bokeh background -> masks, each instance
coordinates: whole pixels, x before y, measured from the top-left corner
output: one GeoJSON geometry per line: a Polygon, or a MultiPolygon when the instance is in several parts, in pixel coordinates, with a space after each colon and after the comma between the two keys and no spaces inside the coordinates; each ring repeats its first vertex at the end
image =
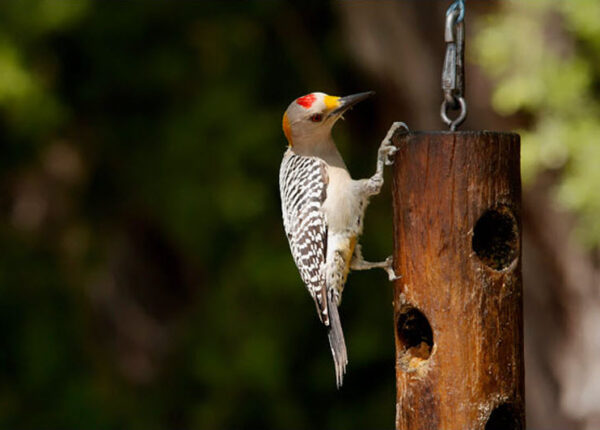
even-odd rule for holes
{"type": "MultiPolygon", "coordinates": [[[[337,96],[375,89],[377,96],[355,108],[335,130],[335,137],[355,178],[372,174],[377,146],[393,120],[404,120],[414,129],[442,129],[439,115],[444,15],[449,1],[296,1],[130,2],[21,0],[0,2],[0,425],[3,429],[160,429],[173,428],[356,429],[393,427],[395,386],[391,287],[383,272],[357,273],[350,276],[341,310],[351,360],[343,389],[337,392],[327,339],[290,256],[280,219],[277,169],[286,144],[280,126],[282,113],[293,98],[318,89],[337,96]]],[[[489,1],[467,1],[467,97],[470,113],[464,129],[518,130],[523,136],[525,308],[527,416],[529,429],[600,429],[600,2],[594,0],[489,1]]],[[[366,258],[382,259],[392,250],[389,188],[369,208],[363,242],[366,258]]]]}

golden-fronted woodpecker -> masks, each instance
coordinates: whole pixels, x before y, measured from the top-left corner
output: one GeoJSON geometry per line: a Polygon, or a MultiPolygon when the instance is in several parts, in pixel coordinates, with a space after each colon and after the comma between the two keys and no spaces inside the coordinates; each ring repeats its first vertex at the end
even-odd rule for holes
{"type": "Polygon", "coordinates": [[[337,98],[317,91],[294,100],[287,109],[283,117],[283,130],[289,145],[283,157],[280,169],[280,189],[284,227],[293,257],[302,279],[315,302],[320,320],[326,325],[335,367],[336,383],[338,389],[342,384],[348,360],[344,337],[337,308],[340,303],[342,293],[349,270],[365,270],[373,268],[381,268],[387,271],[390,280],[395,279],[391,256],[382,262],[368,262],[363,259],[357,239],[362,232],[364,213],[370,197],[379,193],[383,184],[383,167],[392,163],[390,158],[398,149],[390,143],[393,133],[400,127],[407,127],[402,123],[394,123],[379,148],[375,173],[371,178],[356,180],[352,179],[331,135],[332,126],[352,106],[375,93],[367,92],[337,98]]]}

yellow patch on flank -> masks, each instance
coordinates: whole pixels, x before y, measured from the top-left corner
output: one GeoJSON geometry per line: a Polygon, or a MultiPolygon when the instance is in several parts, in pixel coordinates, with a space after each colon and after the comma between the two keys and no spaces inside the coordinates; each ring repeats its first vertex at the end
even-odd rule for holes
{"type": "Polygon", "coordinates": [[[339,101],[340,97],[327,95],[325,96],[324,97],[324,102],[326,106],[327,110],[332,110],[338,107],[339,107],[339,101]]]}
{"type": "Polygon", "coordinates": [[[357,237],[356,236],[349,239],[349,247],[348,251],[346,255],[344,255],[345,263],[345,269],[343,275],[343,283],[345,283],[347,278],[347,276],[350,270],[350,263],[352,259],[357,241],[357,237]]]}
{"type": "Polygon", "coordinates": [[[286,111],[283,116],[282,125],[283,131],[287,140],[288,140],[289,145],[292,146],[291,128],[288,117],[286,111]]]}

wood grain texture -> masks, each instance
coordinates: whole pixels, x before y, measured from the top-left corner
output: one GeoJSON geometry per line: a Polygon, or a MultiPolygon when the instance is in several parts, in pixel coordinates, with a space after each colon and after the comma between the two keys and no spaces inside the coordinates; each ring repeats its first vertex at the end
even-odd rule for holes
{"type": "Polygon", "coordinates": [[[525,429],[521,257],[521,222],[520,142],[517,134],[480,131],[474,132],[419,132],[395,135],[394,143],[400,148],[395,157],[393,185],[395,258],[395,271],[403,276],[395,283],[394,304],[395,319],[397,394],[396,429],[409,430],[464,430],[525,429]]]}

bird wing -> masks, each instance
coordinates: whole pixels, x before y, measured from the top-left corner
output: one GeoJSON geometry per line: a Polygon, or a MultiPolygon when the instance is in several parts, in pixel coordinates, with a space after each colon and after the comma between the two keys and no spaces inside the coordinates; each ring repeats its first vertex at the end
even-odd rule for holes
{"type": "Polygon", "coordinates": [[[316,305],[319,317],[325,325],[329,325],[326,290],[325,269],[327,250],[327,224],[325,216],[321,209],[326,196],[328,177],[325,163],[321,159],[314,157],[301,156],[288,151],[284,156],[280,171],[280,188],[284,226],[288,239],[293,258],[303,280],[316,305]]]}

